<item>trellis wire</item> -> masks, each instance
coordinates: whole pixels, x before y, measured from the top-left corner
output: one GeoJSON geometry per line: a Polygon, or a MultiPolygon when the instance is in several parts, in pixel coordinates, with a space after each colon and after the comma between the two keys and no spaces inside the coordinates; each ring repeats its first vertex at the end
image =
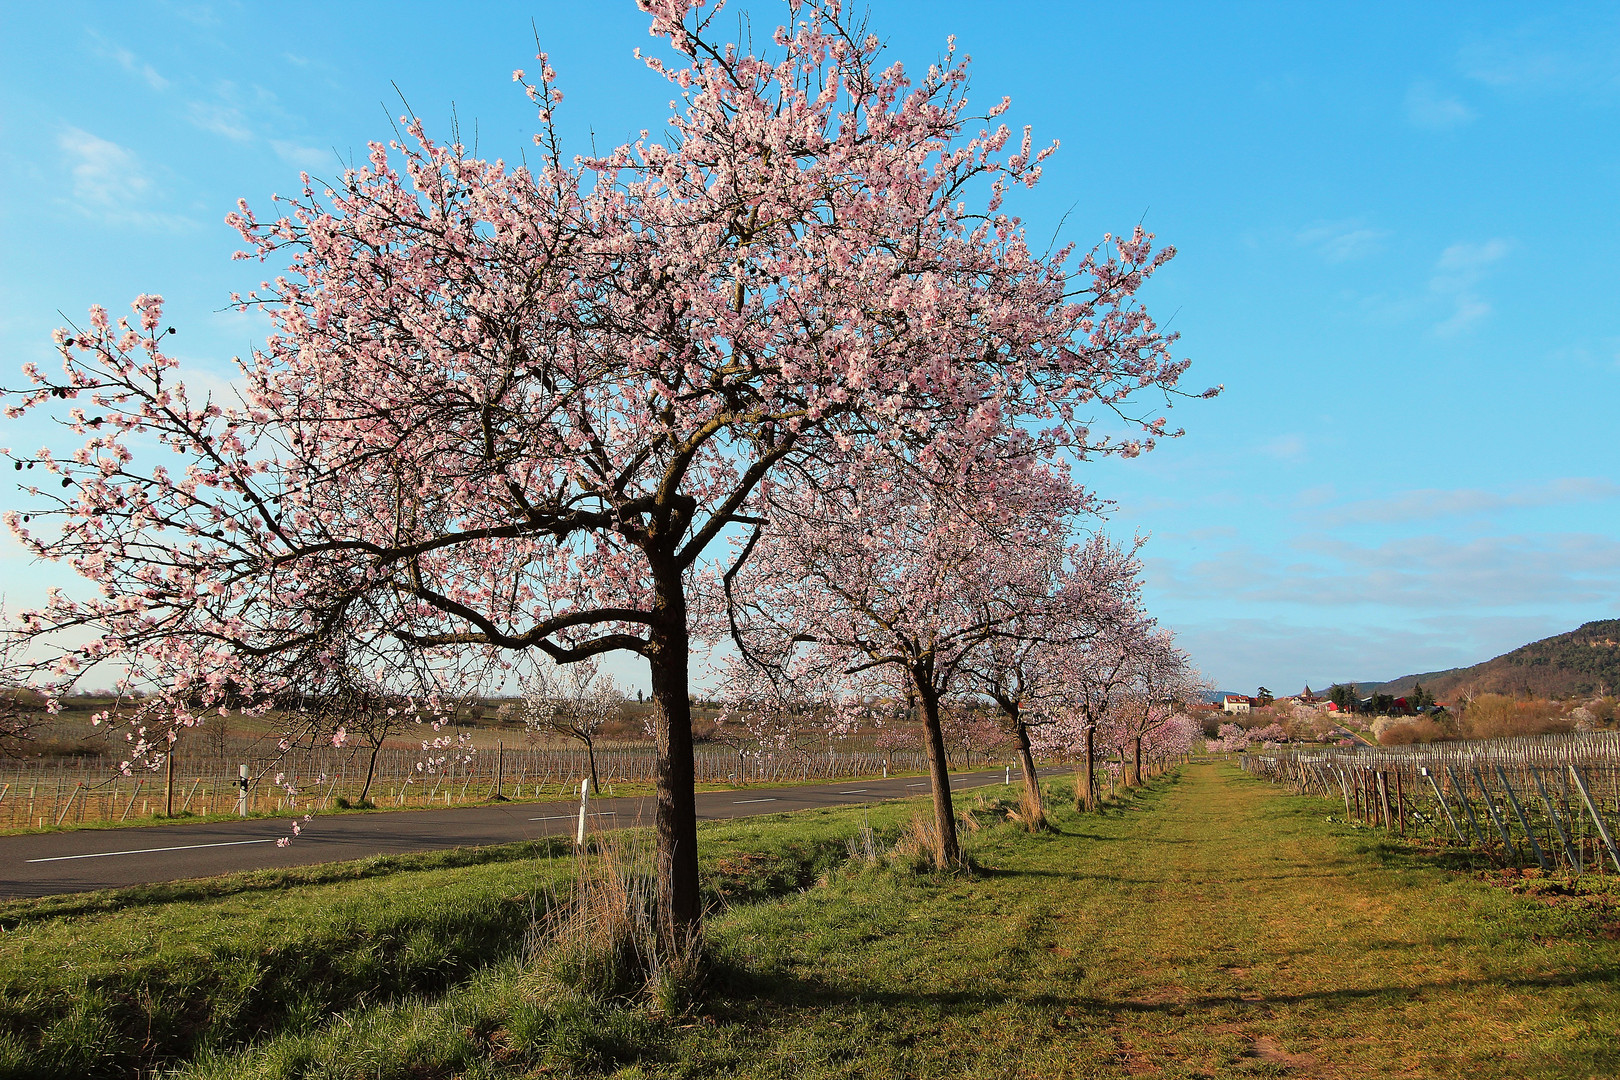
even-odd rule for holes
{"type": "MultiPolygon", "coordinates": [[[[175,759],[175,808],[199,815],[237,812],[239,764],[248,764],[250,777],[249,812],[329,809],[340,799],[357,800],[363,787],[371,748],[301,747],[271,758],[261,743],[231,749],[188,752],[182,745],[175,759]],[[278,773],[296,790],[292,795],[274,781],[278,773]]],[[[386,747],[380,750],[368,800],[382,808],[445,806],[487,801],[498,795],[512,799],[562,797],[576,791],[579,780],[590,775],[589,757],[582,747],[520,746],[479,750],[466,757],[454,756],[438,770],[419,768],[425,756],[417,749],[386,747]]],[[[0,762],[0,829],[134,820],[163,814],[165,800],[164,770],[119,777],[110,758],[87,756],[0,762]]],[[[695,754],[696,778],[699,783],[792,783],[924,770],[922,753],[702,749],[695,754]]],[[[653,780],[657,759],[651,746],[617,745],[597,749],[597,772],[603,786],[653,780]]]]}
{"type": "Polygon", "coordinates": [[[1501,866],[1536,866],[1547,872],[1620,871],[1620,732],[1595,732],[1392,747],[1280,748],[1242,755],[1245,770],[1297,792],[1342,801],[1347,818],[1388,831],[1419,835],[1479,850],[1501,866]]]}

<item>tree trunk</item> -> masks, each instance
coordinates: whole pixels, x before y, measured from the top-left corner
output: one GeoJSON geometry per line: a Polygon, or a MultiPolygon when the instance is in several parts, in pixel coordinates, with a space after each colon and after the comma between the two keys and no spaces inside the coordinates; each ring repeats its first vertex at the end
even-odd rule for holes
{"type": "Polygon", "coordinates": [[[1095,771],[1095,757],[1094,726],[1087,725],[1084,735],[1084,763],[1079,772],[1077,790],[1077,808],[1090,812],[1095,810],[1097,806],[1094,775],[1095,771]]]}
{"type": "Polygon", "coordinates": [[[1133,742],[1132,780],[1130,786],[1135,787],[1141,786],[1143,781],[1142,766],[1142,758],[1143,740],[1141,736],[1137,736],[1133,742]]]}
{"type": "Polygon", "coordinates": [[[655,817],[657,877],[656,905],[660,945],[670,957],[683,954],[701,931],[701,902],[699,886],[694,785],[695,769],[689,694],[689,640],[684,593],[679,578],[659,590],[658,604],[666,618],[652,630],[653,646],[649,654],[657,764],[655,817]]]}
{"type": "Polygon", "coordinates": [[[1027,728],[1015,713],[1014,722],[1018,754],[1024,781],[1024,790],[1022,800],[1023,812],[1029,829],[1039,829],[1045,826],[1043,802],[1032,754],[1027,728]]]}
{"type": "Polygon", "coordinates": [[[937,697],[917,679],[919,696],[922,700],[924,718],[925,738],[935,817],[935,865],[941,869],[950,868],[961,863],[961,854],[956,832],[947,758],[943,738],[937,697]]]}
{"type": "Polygon", "coordinates": [[[379,742],[373,746],[364,783],[358,800],[361,804],[367,801],[370,787],[372,784],[376,769],[377,760],[383,745],[379,742]]]}
{"type": "Polygon", "coordinates": [[[590,773],[591,790],[593,795],[600,795],[600,787],[598,776],[597,760],[595,756],[593,740],[587,739],[583,741],[587,749],[590,773]]]}

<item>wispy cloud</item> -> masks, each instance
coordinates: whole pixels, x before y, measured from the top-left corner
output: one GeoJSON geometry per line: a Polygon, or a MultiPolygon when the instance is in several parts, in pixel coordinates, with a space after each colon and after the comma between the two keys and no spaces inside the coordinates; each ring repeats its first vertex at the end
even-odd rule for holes
{"type": "Polygon", "coordinates": [[[57,144],[64,156],[70,180],[68,188],[74,208],[79,212],[115,224],[147,228],[174,228],[191,226],[189,219],[152,209],[159,197],[148,170],[135,151],[76,127],[67,127],[58,134],[57,144]]]}
{"type": "Polygon", "coordinates": [[[1448,130],[1468,123],[1476,117],[1474,111],[1458,98],[1444,94],[1429,82],[1417,82],[1410,87],[1406,96],[1404,105],[1407,121],[1417,127],[1432,130],[1448,130]]]}
{"type": "Polygon", "coordinates": [[[254,136],[242,111],[234,106],[213,102],[192,101],[187,106],[188,119],[197,127],[242,142],[251,141],[254,136]]]}
{"type": "Polygon", "coordinates": [[[1444,517],[1478,517],[1516,510],[1620,499],[1620,485],[1605,478],[1565,478],[1509,492],[1499,492],[1480,489],[1421,489],[1397,493],[1389,498],[1357,501],[1335,508],[1332,512],[1354,520],[1384,522],[1426,520],[1444,517]]]}
{"type": "Polygon", "coordinates": [[[1458,68],[1467,78],[1496,90],[1512,92],[1572,93],[1610,99],[1620,93],[1620,19],[1600,7],[1583,14],[1571,13],[1556,20],[1528,24],[1469,41],[1458,51],[1458,68]]]}
{"type": "Polygon", "coordinates": [[[145,81],[152,90],[163,91],[169,86],[169,80],[165,78],[149,63],[139,57],[127,47],[111,42],[95,31],[91,31],[91,36],[102,53],[115,61],[127,72],[145,81]]]}
{"type": "Polygon", "coordinates": [[[270,144],[279,157],[289,165],[304,170],[310,170],[332,165],[334,160],[331,152],[300,145],[291,141],[273,139],[270,144]]]}
{"type": "Polygon", "coordinates": [[[72,195],[82,205],[104,211],[123,210],[132,206],[145,196],[150,188],[150,182],[136,154],[127,148],[76,127],[68,127],[58,137],[58,146],[66,154],[72,179],[72,195]]]}
{"type": "Polygon", "coordinates": [[[1337,263],[1355,260],[1378,252],[1389,235],[1388,230],[1370,227],[1358,221],[1322,222],[1308,227],[1295,235],[1298,242],[1315,250],[1330,262],[1337,263]]]}
{"type": "Polygon", "coordinates": [[[1176,600],[1219,600],[1229,608],[1308,608],[1336,617],[1352,611],[1400,610],[1429,613],[1478,613],[1518,609],[1545,610],[1573,605],[1612,606],[1620,602],[1620,540],[1587,534],[1513,535],[1464,538],[1438,532],[1365,544],[1328,531],[1297,538],[1283,555],[1239,544],[1203,558],[1180,560],[1149,558],[1149,578],[1157,592],[1176,600]]]}
{"type": "Polygon", "coordinates": [[[1492,307],[1476,293],[1476,287],[1496,264],[1508,254],[1511,246],[1505,239],[1492,239],[1481,243],[1456,243],[1445,249],[1437,261],[1429,283],[1432,292],[1450,302],[1453,308],[1452,313],[1433,328],[1439,336],[1454,336],[1473,326],[1491,313],[1492,307]]]}
{"type": "Polygon", "coordinates": [[[1279,460],[1288,461],[1302,460],[1305,456],[1307,447],[1304,437],[1295,433],[1285,433],[1269,440],[1261,446],[1262,453],[1279,460]]]}
{"type": "Polygon", "coordinates": [[[1330,626],[1288,619],[1228,618],[1199,623],[1178,633],[1178,644],[1188,649],[1202,669],[1214,676],[1224,689],[1251,691],[1261,683],[1279,691],[1293,692],[1308,684],[1319,691],[1338,680],[1387,680],[1407,674],[1473,665],[1530,641],[1572,629],[1582,618],[1577,614],[1566,620],[1539,614],[1526,616],[1498,616],[1419,618],[1396,623],[1356,624],[1343,622],[1330,626]]]}

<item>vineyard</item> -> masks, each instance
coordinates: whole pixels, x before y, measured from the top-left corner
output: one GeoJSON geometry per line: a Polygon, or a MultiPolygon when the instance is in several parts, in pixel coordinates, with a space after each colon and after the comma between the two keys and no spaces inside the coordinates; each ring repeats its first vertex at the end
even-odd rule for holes
{"type": "Polygon", "coordinates": [[[1575,873],[1620,871],[1620,731],[1401,747],[1280,750],[1243,755],[1244,769],[1300,793],[1342,802],[1347,819],[1402,835],[1420,836],[1481,851],[1497,864],[1575,873]]]}
{"type": "MultiPolygon", "coordinates": [[[[126,822],[162,815],[319,811],[360,800],[371,763],[371,749],[299,748],[283,754],[261,742],[244,740],[239,746],[175,753],[172,767],[120,776],[112,759],[94,756],[0,763],[0,829],[126,822]]],[[[586,751],[571,747],[500,747],[452,756],[433,767],[417,749],[385,747],[377,753],[368,799],[380,808],[452,806],[498,799],[533,799],[568,796],[591,771],[586,751]]],[[[727,749],[696,752],[696,778],[699,783],[761,783],[806,782],[894,772],[916,772],[925,768],[921,752],[781,752],[727,749]]],[[[652,781],[657,763],[652,746],[622,743],[596,750],[600,784],[652,781]]]]}

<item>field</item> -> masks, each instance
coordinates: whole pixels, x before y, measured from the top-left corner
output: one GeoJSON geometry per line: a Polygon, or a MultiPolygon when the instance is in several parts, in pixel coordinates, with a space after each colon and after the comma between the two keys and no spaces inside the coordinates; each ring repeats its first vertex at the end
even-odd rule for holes
{"type": "MultiPolygon", "coordinates": [[[[590,775],[588,755],[575,745],[529,744],[520,740],[516,746],[502,746],[492,738],[490,748],[452,759],[430,772],[420,766],[426,756],[419,747],[388,746],[379,753],[369,790],[366,785],[370,750],[303,747],[278,755],[272,742],[239,740],[234,746],[181,749],[171,779],[163,769],[119,776],[114,758],[86,753],[0,761],[0,832],[148,824],[168,816],[171,803],[174,817],[205,818],[238,814],[294,816],[309,812],[330,813],[359,802],[363,791],[373,806],[388,809],[442,807],[483,803],[495,798],[532,801],[576,798],[581,779],[590,775]],[[238,768],[248,763],[250,776],[244,807],[239,803],[238,768]]],[[[792,784],[923,771],[924,759],[918,752],[824,751],[816,754],[703,748],[693,756],[700,789],[792,784]]],[[[656,757],[650,744],[610,744],[597,751],[598,778],[604,793],[630,795],[651,793],[656,757]]]]}
{"type": "Polygon", "coordinates": [[[851,856],[847,841],[869,823],[880,844],[898,837],[916,807],[900,803],[705,827],[702,841],[715,971],[702,1006],[665,1014],[636,1001],[578,994],[524,956],[533,917],[574,864],[557,850],[428,856],[0,907],[5,1076],[127,1075],[166,1064],[192,1077],[842,1076],[1037,1077],[1600,1077],[1620,1072],[1620,936],[1614,893],[1518,895],[1489,875],[1448,870],[1417,848],[1326,818],[1320,800],[1290,796],[1223,763],[1196,763],[1085,818],[1060,810],[1056,832],[1033,836],[999,821],[1012,796],[965,798],[974,874],[921,874],[902,857],[877,866],[851,856]]]}

